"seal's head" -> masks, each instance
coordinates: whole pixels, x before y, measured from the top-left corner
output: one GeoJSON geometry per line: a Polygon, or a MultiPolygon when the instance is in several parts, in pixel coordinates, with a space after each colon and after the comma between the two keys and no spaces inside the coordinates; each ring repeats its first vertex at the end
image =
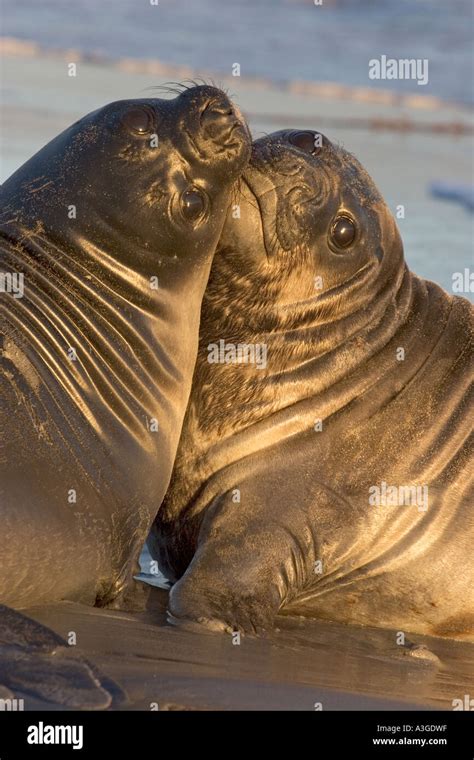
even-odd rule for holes
{"type": "Polygon", "coordinates": [[[153,98],[113,102],[81,119],[54,139],[11,177],[2,188],[9,206],[1,218],[23,223],[30,231],[36,228],[49,236],[60,237],[62,248],[66,238],[80,246],[82,241],[105,248],[124,265],[133,267],[141,260],[141,274],[155,269],[157,255],[161,258],[192,256],[196,258],[215,248],[229,202],[231,186],[250,156],[250,139],[248,129],[238,110],[221,90],[207,85],[184,88],[174,100],[153,98]],[[154,253],[148,261],[147,251],[154,253]]]}
{"type": "Polygon", "coordinates": [[[362,363],[391,335],[409,307],[411,281],[404,262],[402,242],[392,215],[366,171],[352,155],[317,132],[306,130],[283,130],[254,141],[251,158],[240,179],[239,214],[234,206],[228,213],[203,299],[200,327],[200,344],[194,382],[197,388],[219,387],[220,399],[210,392],[208,400],[197,394],[201,427],[221,426],[222,411],[238,397],[245,413],[234,419],[234,430],[269,414],[328,385],[356,360],[362,363]],[[265,351],[265,362],[225,363],[210,353],[220,344],[249,347],[248,354],[265,351]],[[378,325],[379,337],[368,334],[378,325]]]}
{"type": "Polygon", "coordinates": [[[241,178],[240,218],[234,218],[235,214],[229,214],[220,243],[220,249],[231,252],[240,270],[251,270],[259,288],[277,307],[317,298],[326,315],[333,306],[340,317],[341,295],[352,293],[350,308],[355,308],[356,294],[367,290],[367,282],[381,277],[384,281],[399,269],[403,258],[402,245],[393,218],[370,177],[356,159],[344,149],[332,143],[320,133],[307,130],[282,130],[258,140],[253,144],[251,161],[241,178]]]}

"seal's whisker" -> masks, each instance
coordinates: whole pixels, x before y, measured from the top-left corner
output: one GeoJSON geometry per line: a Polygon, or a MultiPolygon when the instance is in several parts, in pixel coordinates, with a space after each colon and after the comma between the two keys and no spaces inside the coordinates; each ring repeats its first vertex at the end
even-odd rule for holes
{"type": "Polygon", "coordinates": [[[242,188],[242,178],[239,177],[232,188],[232,200],[235,205],[239,205],[239,201],[243,198],[245,202],[257,211],[259,211],[258,204],[254,200],[244,196],[242,188]]]}
{"type": "Polygon", "coordinates": [[[156,91],[171,94],[179,95],[188,88],[181,83],[177,82],[167,82],[161,85],[156,85],[143,88],[145,90],[156,91]]]}
{"type": "Polygon", "coordinates": [[[213,77],[209,79],[209,84],[225,93],[230,99],[234,99],[234,95],[230,93],[229,88],[223,84],[224,83],[219,80],[216,81],[213,77]]]}
{"type": "Polygon", "coordinates": [[[241,199],[243,197],[243,193],[241,185],[241,179],[239,178],[232,188],[232,200],[236,203],[238,203],[241,199]]]}
{"type": "Polygon", "coordinates": [[[271,236],[270,242],[271,252],[272,254],[276,254],[278,253],[280,248],[280,244],[278,234],[276,228],[276,222],[273,223],[274,229],[271,236]]]}
{"type": "Polygon", "coordinates": [[[190,88],[206,85],[208,84],[203,77],[199,77],[193,78],[188,78],[184,80],[183,81],[183,86],[187,89],[192,89],[190,88]]]}

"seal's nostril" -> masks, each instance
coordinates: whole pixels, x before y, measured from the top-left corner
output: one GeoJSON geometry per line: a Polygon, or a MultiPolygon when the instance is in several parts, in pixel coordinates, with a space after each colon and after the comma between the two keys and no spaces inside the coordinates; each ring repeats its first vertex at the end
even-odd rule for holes
{"type": "Polygon", "coordinates": [[[215,122],[221,120],[226,121],[234,115],[232,109],[221,109],[214,107],[208,107],[204,109],[201,115],[201,124],[204,124],[208,122],[215,122]]]}
{"type": "Polygon", "coordinates": [[[206,104],[202,107],[202,115],[206,112],[212,112],[219,113],[223,115],[230,115],[233,113],[233,109],[232,105],[225,96],[221,97],[214,97],[208,100],[206,104]]]}
{"type": "Polygon", "coordinates": [[[212,114],[216,114],[224,116],[228,116],[233,115],[233,108],[229,107],[214,105],[210,105],[204,109],[212,114]]]}

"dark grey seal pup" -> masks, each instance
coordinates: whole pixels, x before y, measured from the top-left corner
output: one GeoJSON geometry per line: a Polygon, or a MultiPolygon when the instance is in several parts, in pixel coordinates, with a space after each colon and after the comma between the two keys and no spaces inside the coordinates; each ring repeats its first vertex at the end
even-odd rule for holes
{"type": "Polygon", "coordinates": [[[232,185],[250,156],[250,137],[244,121],[223,92],[207,85],[186,89],[174,99],[149,99],[114,102],[86,116],[59,135],[18,170],[1,187],[0,243],[1,423],[4,444],[0,462],[0,602],[19,607],[63,598],[106,605],[126,590],[151,523],[168,485],[190,389],[197,348],[200,305],[212,260],[230,201],[232,185]]]}
{"type": "Polygon", "coordinates": [[[202,623],[214,629],[256,631],[271,627],[279,610],[352,623],[458,637],[474,635],[473,393],[473,308],[466,299],[452,296],[408,271],[395,221],[369,176],[352,155],[311,131],[283,131],[255,141],[250,165],[242,177],[241,219],[229,214],[203,303],[198,360],[172,482],[150,538],[151,550],[173,582],[168,609],[174,622],[202,623]]]}

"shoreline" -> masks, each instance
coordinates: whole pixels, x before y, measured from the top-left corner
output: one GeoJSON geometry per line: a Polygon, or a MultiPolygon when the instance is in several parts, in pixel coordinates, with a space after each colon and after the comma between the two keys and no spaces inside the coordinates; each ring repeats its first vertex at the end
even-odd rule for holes
{"type": "MultiPolygon", "coordinates": [[[[437,96],[414,93],[405,93],[381,87],[366,87],[346,85],[333,81],[320,81],[300,79],[276,80],[254,75],[245,75],[245,84],[255,89],[272,90],[329,100],[341,100],[359,103],[400,107],[424,111],[437,111],[452,107],[471,115],[474,109],[468,103],[446,100],[437,96]]],[[[197,72],[189,66],[179,66],[153,58],[114,57],[99,53],[91,53],[74,48],[49,48],[31,40],[4,36],[0,36],[0,56],[42,59],[49,58],[78,63],[84,63],[134,74],[143,74],[160,77],[171,77],[180,81],[193,79],[197,72]]],[[[217,86],[235,84],[236,77],[220,72],[202,70],[197,78],[212,82],[215,78],[217,86]]]]}

